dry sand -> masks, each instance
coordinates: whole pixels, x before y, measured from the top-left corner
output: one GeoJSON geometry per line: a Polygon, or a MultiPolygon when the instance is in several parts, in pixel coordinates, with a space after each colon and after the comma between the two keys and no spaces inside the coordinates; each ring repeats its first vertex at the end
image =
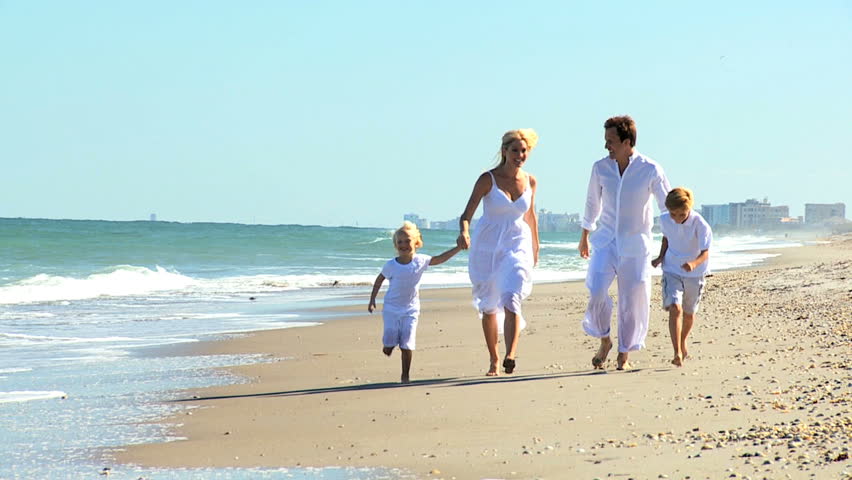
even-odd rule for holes
{"type": "Polygon", "coordinates": [[[202,407],[167,420],[186,441],[133,446],[118,455],[117,461],[159,467],[280,466],[374,466],[400,468],[400,478],[604,479],[850,478],[852,433],[852,348],[852,237],[836,238],[832,244],[779,250],[780,256],[761,267],[718,273],[710,278],[691,338],[690,358],[681,369],[672,366],[666,313],[660,307],[658,276],[655,280],[650,331],[645,350],[631,354],[632,371],[615,371],[613,350],[605,372],[592,370],[590,360],[600,342],[582,333],[580,323],[588,296],[582,282],[537,285],[524,307],[529,327],[522,333],[515,374],[485,378],[488,361],[480,324],[472,308],[468,289],[425,290],[410,385],[399,385],[400,363],[398,350],[389,360],[381,352],[382,316],[378,313],[360,316],[334,320],[320,326],[269,331],[202,345],[205,353],[263,353],[275,358],[273,362],[233,368],[251,383],[186,392],[187,402],[202,407]]]}

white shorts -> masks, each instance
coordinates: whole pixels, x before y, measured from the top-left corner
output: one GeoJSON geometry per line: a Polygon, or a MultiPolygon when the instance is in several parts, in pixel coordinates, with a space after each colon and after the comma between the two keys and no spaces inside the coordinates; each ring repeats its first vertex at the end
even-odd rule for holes
{"type": "Polygon", "coordinates": [[[391,311],[383,310],[383,321],[384,325],[383,340],[383,346],[389,348],[398,346],[402,349],[409,350],[414,350],[416,342],[416,331],[419,312],[413,312],[399,313],[391,311]]]}
{"type": "Polygon", "coordinates": [[[661,282],[662,286],[663,308],[665,309],[674,304],[681,305],[684,313],[693,314],[698,312],[701,296],[705,282],[704,277],[686,277],[664,271],[661,282]]]}

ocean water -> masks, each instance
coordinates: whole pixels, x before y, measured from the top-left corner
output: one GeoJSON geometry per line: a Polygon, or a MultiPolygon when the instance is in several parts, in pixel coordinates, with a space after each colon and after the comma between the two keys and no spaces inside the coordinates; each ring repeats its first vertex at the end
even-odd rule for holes
{"type": "MultiPolygon", "coordinates": [[[[318,307],[367,302],[354,296],[367,293],[383,263],[394,256],[390,229],[285,225],[276,226],[202,223],[76,221],[29,219],[0,219],[0,479],[59,478],[93,478],[105,467],[112,468],[110,478],[207,479],[279,478],[338,480],[373,478],[401,478],[399,472],[377,469],[326,468],[322,469],[186,469],[156,470],[110,464],[110,452],[128,444],[177,440],[169,428],[152,421],[187,407],[168,402],[179,397],[177,390],[243,381],[214,368],[270,360],[255,355],[179,356],[157,347],[195,342],[262,329],[301,328],[335,320],[335,316],[315,312],[318,307]]],[[[578,235],[566,233],[543,233],[539,265],[534,272],[535,283],[583,279],[587,262],[577,256],[578,235]]],[[[714,239],[711,269],[720,270],[751,265],[768,258],[754,250],[801,245],[797,242],[763,236],[728,236],[714,239]]],[[[445,264],[430,268],[424,276],[424,288],[467,286],[466,253],[462,252],[445,264]]],[[[454,245],[457,232],[425,230],[423,253],[438,254],[454,245]]]]}

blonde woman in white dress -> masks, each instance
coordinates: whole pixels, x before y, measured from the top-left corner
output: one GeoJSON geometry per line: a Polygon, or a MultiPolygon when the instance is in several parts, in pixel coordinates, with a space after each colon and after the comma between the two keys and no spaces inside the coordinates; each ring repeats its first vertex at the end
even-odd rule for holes
{"type": "Polygon", "coordinates": [[[502,138],[499,164],[478,177],[460,221],[460,234],[456,242],[460,248],[469,249],[469,274],[473,287],[473,303],[480,315],[487,348],[490,356],[490,365],[486,375],[497,376],[499,363],[498,339],[501,330],[504,334],[506,352],[502,365],[507,374],[515,370],[519,333],[525,326],[521,308],[522,301],[532,292],[532,270],[538,260],[539,240],[534,198],[537,186],[536,178],[522,169],[539,137],[531,128],[507,131],[502,138]],[[485,211],[470,235],[470,222],[481,201],[485,211]]]}

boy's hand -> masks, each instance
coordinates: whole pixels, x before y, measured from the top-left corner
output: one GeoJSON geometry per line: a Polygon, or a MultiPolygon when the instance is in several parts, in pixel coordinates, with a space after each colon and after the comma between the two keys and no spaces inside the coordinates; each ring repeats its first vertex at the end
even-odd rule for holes
{"type": "Polygon", "coordinates": [[[652,267],[656,268],[657,267],[662,263],[662,258],[660,257],[654,258],[651,262],[652,267]]]}
{"type": "Polygon", "coordinates": [[[681,267],[687,272],[690,272],[694,270],[694,265],[690,262],[686,262],[688,263],[684,263],[681,267]]]}
{"type": "Polygon", "coordinates": [[[376,304],[374,300],[371,300],[368,306],[368,310],[371,314],[376,308],[376,304]]]}

